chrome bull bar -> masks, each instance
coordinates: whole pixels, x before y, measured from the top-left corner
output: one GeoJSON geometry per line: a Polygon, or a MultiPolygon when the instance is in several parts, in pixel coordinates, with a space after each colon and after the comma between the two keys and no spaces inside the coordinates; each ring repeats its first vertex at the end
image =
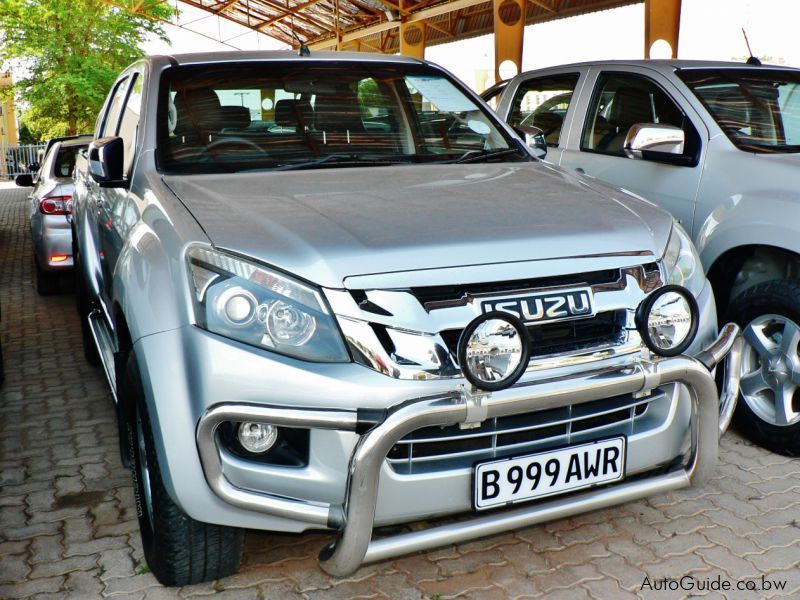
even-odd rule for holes
{"type": "Polygon", "coordinates": [[[741,344],[738,325],[726,325],[716,340],[696,357],[680,356],[639,362],[628,366],[584,372],[579,375],[527,382],[489,394],[473,394],[466,390],[414,399],[391,409],[377,419],[374,414],[358,411],[288,409],[275,407],[221,404],[208,409],[201,419],[196,432],[199,453],[207,481],[216,494],[232,505],[339,530],[339,538],[320,552],[321,567],[336,577],[353,573],[361,564],[468,540],[605,507],[707,481],[716,466],[720,431],[728,424],[736,402],[741,344]],[[423,427],[461,425],[486,419],[593,401],[617,395],[643,393],[668,383],[682,383],[689,389],[693,404],[691,424],[692,455],[687,468],[660,475],[580,493],[542,503],[507,510],[423,530],[372,540],[380,471],[390,449],[405,435],[423,427]],[[259,420],[281,426],[331,429],[363,432],[350,459],[345,499],[341,505],[293,499],[239,489],[228,482],[221,470],[215,431],[223,421],[259,420]],[[731,358],[722,407],[711,371],[729,354],[731,358]]]}

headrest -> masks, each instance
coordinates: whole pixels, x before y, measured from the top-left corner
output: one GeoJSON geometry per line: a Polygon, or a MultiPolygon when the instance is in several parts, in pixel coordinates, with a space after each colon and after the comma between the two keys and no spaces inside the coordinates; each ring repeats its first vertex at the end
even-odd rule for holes
{"type": "Polygon", "coordinates": [[[174,133],[178,135],[190,135],[195,134],[199,137],[218,131],[225,125],[219,99],[215,91],[209,88],[185,88],[178,90],[174,99],[174,103],[177,115],[174,133]]]}
{"type": "Polygon", "coordinates": [[[652,121],[650,93],[645,90],[633,87],[621,87],[616,90],[611,108],[611,113],[608,120],[612,125],[626,129],[635,123],[648,122],[652,121]]]}
{"type": "Polygon", "coordinates": [[[295,100],[288,99],[277,100],[274,107],[275,119],[276,124],[281,127],[296,128],[298,123],[295,100]]]}
{"type": "Polygon", "coordinates": [[[347,93],[328,96],[317,96],[315,103],[315,130],[322,131],[344,133],[345,131],[354,132],[363,132],[364,128],[359,103],[355,93],[347,93]]]}
{"type": "Polygon", "coordinates": [[[221,107],[221,113],[224,126],[226,128],[241,130],[246,129],[251,123],[250,109],[244,106],[226,105],[221,107]]]}

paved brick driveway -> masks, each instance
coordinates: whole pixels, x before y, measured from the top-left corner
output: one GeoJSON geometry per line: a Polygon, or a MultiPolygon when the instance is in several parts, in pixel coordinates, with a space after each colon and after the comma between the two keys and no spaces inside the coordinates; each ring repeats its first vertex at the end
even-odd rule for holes
{"type": "Polygon", "coordinates": [[[554,598],[679,598],[708,592],[639,590],[647,576],[654,589],[662,578],[693,575],[700,584],[754,580],[759,590],[724,593],[728,597],[755,598],[775,595],[775,591],[761,591],[762,576],[772,582],[786,582],[782,595],[800,597],[800,462],[767,453],[729,433],[724,440],[719,476],[705,488],[674,493],[467,544],[363,568],[348,580],[332,581],[316,565],[316,554],[329,537],[321,534],[301,537],[249,533],[242,573],[224,580],[175,590],[162,588],[144,566],[128,473],[119,465],[115,424],[110,396],[100,372],[83,363],[78,324],[71,294],[42,299],[33,292],[30,248],[24,214],[24,190],[0,189],[0,336],[6,361],[6,381],[0,391],[0,598],[91,598],[129,595],[136,598],[169,598],[213,595],[234,598],[409,598],[510,598],[543,596],[554,598]]]}

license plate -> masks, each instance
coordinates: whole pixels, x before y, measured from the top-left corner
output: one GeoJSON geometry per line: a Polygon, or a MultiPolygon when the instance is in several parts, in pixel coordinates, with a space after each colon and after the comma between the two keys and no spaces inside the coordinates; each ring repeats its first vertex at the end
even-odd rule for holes
{"type": "Polygon", "coordinates": [[[619,480],[624,477],[626,442],[624,436],[611,439],[524,456],[486,462],[475,465],[474,472],[475,491],[474,503],[477,510],[549,496],[619,480]]]}

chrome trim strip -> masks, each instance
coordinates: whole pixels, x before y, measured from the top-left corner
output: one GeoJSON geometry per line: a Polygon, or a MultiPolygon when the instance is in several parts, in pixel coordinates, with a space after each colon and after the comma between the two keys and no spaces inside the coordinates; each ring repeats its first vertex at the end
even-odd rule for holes
{"type": "Polygon", "coordinates": [[[114,358],[115,349],[114,344],[104,326],[107,322],[103,317],[103,313],[97,308],[90,312],[86,319],[100,359],[106,379],[109,385],[115,404],[118,403],[118,399],[116,373],[114,358]]]}

